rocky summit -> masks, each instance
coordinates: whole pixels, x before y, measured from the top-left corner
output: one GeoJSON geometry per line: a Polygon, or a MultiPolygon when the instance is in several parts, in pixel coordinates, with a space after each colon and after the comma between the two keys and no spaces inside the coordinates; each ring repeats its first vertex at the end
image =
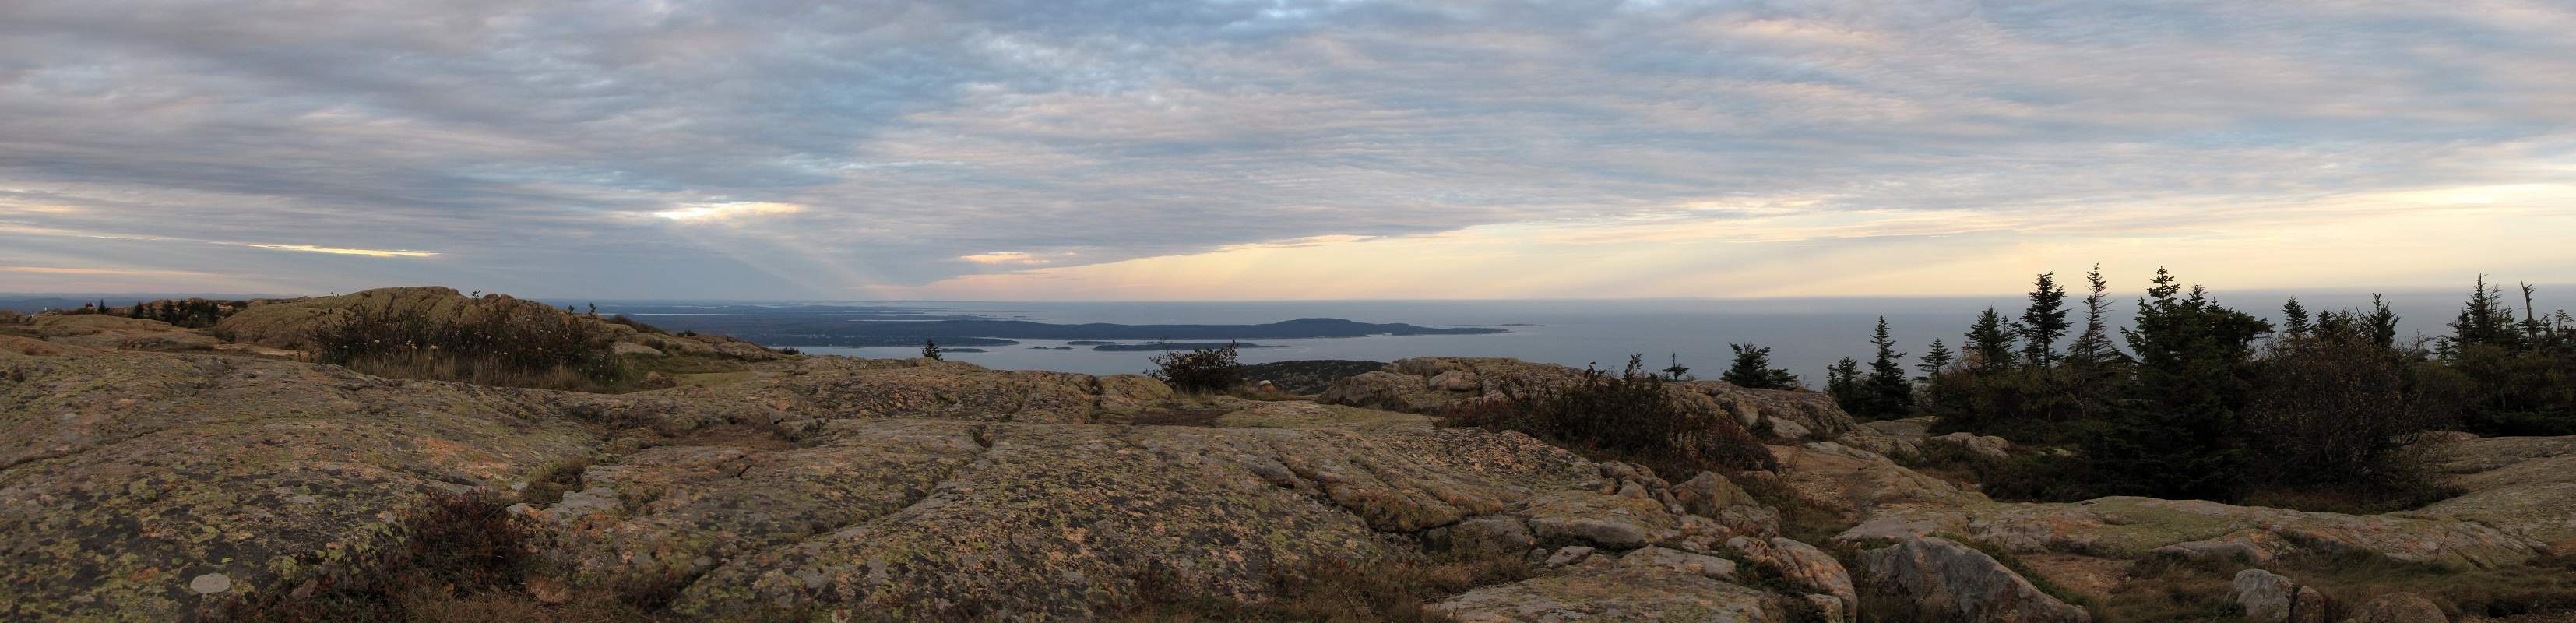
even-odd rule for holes
{"type": "MultiPolygon", "coordinates": [[[[1317,399],[1178,394],[1153,378],[991,370],[955,362],[794,356],[723,338],[668,335],[602,322],[613,352],[640,365],[682,356],[723,364],[628,393],[585,393],[378,377],[308,360],[309,332],[334,316],[400,307],[463,323],[510,302],[435,289],[402,289],[252,305],[207,331],[107,316],[38,316],[0,329],[0,620],[175,621],[245,619],[379,581],[421,531],[417,516],[454,495],[491,499],[522,540],[523,569],[495,590],[554,605],[584,593],[643,595],[631,608],[668,620],[1105,620],[1175,596],[1246,604],[1291,599],[1304,570],[1468,559],[1509,561],[1527,573],[1431,597],[1425,615],[1460,621],[2101,621],[2130,581],[2171,576],[2174,565],[2224,565],[2208,598],[2244,600],[2224,617],[2348,613],[2357,620],[2440,620],[2456,612],[2404,590],[2338,594],[2302,579],[2302,559],[2383,560],[2428,574],[2506,572],[2562,562],[2576,546],[2576,438],[2443,438],[2449,482],[2466,493],[2418,510],[2359,516],[2135,497],[2052,504],[1994,502],[1970,486],[1908,469],[1888,456],[1927,442],[1923,426],[1857,422],[1818,393],[1749,390],[1711,381],[1671,384],[1678,400],[1756,431],[1780,463],[1779,471],[1673,474],[1590,457],[1514,432],[1441,426],[1439,412],[1525,384],[1566,383],[1575,370],[1503,359],[1412,358],[1332,383],[1317,399]]],[[[1949,440],[2002,453],[2007,440],[1949,440]]]]}

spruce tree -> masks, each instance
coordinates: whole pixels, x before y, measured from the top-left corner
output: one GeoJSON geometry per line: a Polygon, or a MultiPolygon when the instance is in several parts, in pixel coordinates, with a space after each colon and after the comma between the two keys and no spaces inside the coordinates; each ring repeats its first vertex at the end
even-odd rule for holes
{"type": "Polygon", "coordinates": [[[1913,406],[1912,384],[1904,372],[1901,359],[1907,354],[1893,350],[1894,342],[1887,322],[1883,316],[1878,319],[1872,341],[1875,351],[1868,376],[1862,381],[1867,417],[1874,419],[1894,419],[1910,416],[1913,406]]]}
{"type": "Polygon", "coordinates": [[[1846,357],[1839,360],[1827,369],[1826,391],[1846,411],[1858,415],[1865,409],[1867,398],[1861,386],[1858,360],[1846,357]]]}
{"type": "Polygon", "coordinates": [[[2064,301],[2065,289],[2054,281],[2053,273],[2041,273],[2034,279],[2034,290],[2027,296],[2030,302],[2015,329],[2022,341],[2025,358],[2039,368],[2048,368],[2057,356],[2055,343],[2065,335],[2069,327],[2064,301]]]}
{"type": "Polygon", "coordinates": [[[2287,300],[2282,309],[2284,320],[2283,332],[2286,337],[2293,338],[2304,338],[2310,335],[2313,327],[2309,313],[2294,296],[2287,300]]]}
{"type": "Polygon", "coordinates": [[[2106,317],[2110,306],[2107,294],[2107,284],[2097,263],[2086,275],[2090,290],[2084,301],[2086,316],[2085,328],[2069,348],[2067,359],[2073,363],[2086,366],[2098,366],[2118,359],[2121,355],[2111,341],[2106,317]]]}
{"type": "Polygon", "coordinates": [[[1972,370],[1982,373],[1987,373],[2007,370],[2013,367],[2014,351],[2014,339],[2003,318],[1997,310],[1992,307],[1985,309],[1965,337],[1963,351],[1972,370]]]}
{"type": "Polygon", "coordinates": [[[936,344],[934,340],[926,339],[921,354],[923,358],[934,360],[943,360],[942,351],[936,344]]]}
{"type": "Polygon", "coordinates": [[[2443,339],[2443,350],[2446,354],[2456,356],[2459,350],[2470,346],[2489,345],[2510,349],[2516,345],[2513,311],[2503,301],[2500,289],[2488,286],[2482,273],[2476,281],[2471,297],[2450,327],[2454,330],[2454,334],[2443,339]]]}
{"type": "Polygon", "coordinates": [[[2138,364],[2130,409],[2084,443],[2086,459],[2107,491],[2173,498],[2231,500],[2248,476],[2240,412],[2250,394],[2249,373],[2253,341],[2272,330],[2268,322],[2219,305],[2197,286],[2184,295],[2169,272],[2160,268],[2147,297],[2140,297],[2135,329],[2124,331],[2138,364]]]}
{"type": "Polygon", "coordinates": [[[2374,293],[2372,297],[2373,312],[2366,317],[2370,342],[2388,350],[2395,348],[2395,340],[2397,333],[2397,326],[2400,319],[2386,303],[2380,294],[2374,293]]]}
{"type": "Polygon", "coordinates": [[[1731,366],[1722,375],[1721,380],[1744,388],[1785,390],[1797,387],[1799,383],[1795,376],[1785,369],[1772,368],[1768,356],[1771,349],[1750,344],[1729,344],[1734,356],[1731,366]]]}
{"type": "Polygon", "coordinates": [[[1955,360],[1956,356],[1941,339],[1932,341],[1924,355],[1920,359],[1916,369],[1923,373],[1922,380],[1929,382],[1939,377],[1955,360]]]}
{"type": "Polygon", "coordinates": [[[1670,366],[1662,370],[1669,380],[1676,381],[1686,380],[1688,373],[1692,368],[1679,363],[1677,353],[1670,353],[1670,366]]]}

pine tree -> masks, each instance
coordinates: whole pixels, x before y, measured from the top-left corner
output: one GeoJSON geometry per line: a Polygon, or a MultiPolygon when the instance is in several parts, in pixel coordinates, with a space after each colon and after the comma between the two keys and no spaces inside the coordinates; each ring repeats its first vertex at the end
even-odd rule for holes
{"type": "Polygon", "coordinates": [[[1744,388],[1785,390],[1797,387],[1800,381],[1786,369],[1772,368],[1768,356],[1771,349],[1750,344],[1729,344],[1735,356],[1730,367],[1722,376],[1721,380],[1744,388]]]}
{"type": "Polygon", "coordinates": [[[2022,340],[2025,358],[2039,368],[2048,368],[2056,358],[2055,344],[2068,330],[2067,312],[2064,305],[2065,289],[2054,281],[2053,273],[2041,273],[2035,278],[2034,289],[2028,296],[2030,303],[2014,329],[2022,340]]]}
{"type": "Polygon", "coordinates": [[[2309,314],[2296,298],[2292,297],[2287,300],[2283,307],[2282,311],[2284,318],[2284,335],[2291,338],[2305,338],[2311,334],[2313,327],[2309,314]]]}
{"type": "Polygon", "coordinates": [[[936,344],[934,340],[925,339],[921,357],[933,360],[943,360],[942,351],[936,344]]]}
{"type": "Polygon", "coordinates": [[[1663,371],[1669,380],[1678,381],[1686,380],[1688,373],[1692,368],[1679,363],[1677,353],[1668,354],[1672,362],[1663,371]]]}
{"type": "Polygon", "coordinates": [[[2398,323],[2400,319],[2386,303],[2380,294],[2374,293],[2372,297],[2373,312],[2366,317],[2370,342],[2384,348],[2394,348],[2398,323]]]}
{"type": "Polygon", "coordinates": [[[1901,360],[1907,353],[1893,351],[1894,342],[1887,322],[1882,315],[1878,320],[1872,340],[1875,351],[1868,375],[1862,382],[1866,398],[1868,417],[1875,419],[1893,419],[1910,416],[1913,406],[1912,384],[1904,372],[1901,360]]]}
{"type": "Polygon", "coordinates": [[[2090,290],[2084,301],[2086,316],[2085,328],[2070,347],[2067,356],[2068,361],[2082,366],[2097,366],[2117,360],[2121,355],[2110,339],[2110,331],[2106,318],[2110,305],[2107,295],[2107,283],[2101,275],[2098,263],[2086,274],[2090,290]]]}
{"type": "Polygon", "coordinates": [[[1920,358],[1916,368],[1923,373],[1922,380],[1929,382],[1940,377],[1955,360],[1956,356],[1941,339],[1932,341],[1926,353],[1920,358]]]}
{"type": "Polygon", "coordinates": [[[2516,345],[2513,311],[2503,303],[2500,289],[2486,285],[2483,273],[2478,278],[2471,297],[2450,327],[2454,330],[2454,335],[2444,338],[2442,347],[2445,354],[2455,356],[2461,348],[2478,345],[2490,345],[2511,349],[2516,345]]]}
{"type": "Polygon", "coordinates": [[[1997,310],[1990,307],[1983,311],[1976,323],[1966,335],[1963,351],[1972,370],[1983,373],[2007,370],[2013,366],[2014,352],[2014,339],[2003,318],[1997,310]]]}
{"type": "Polygon", "coordinates": [[[1826,391],[1845,410],[1856,415],[1866,408],[1867,398],[1861,386],[1859,364],[1857,360],[1845,356],[1827,369],[1826,391]]]}
{"type": "Polygon", "coordinates": [[[2084,443],[2085,457],[2108,491],[2174,498],[2231,499],[2247,476],[2240,412],[2252,388],[2247,380],[2253,341],[2272,330],[2268,322],[2221,306],[2196,286],[2185,297],[2169,272],[2160,268],[2147,297],[2141,297],[2134,329],[2124,331],[2138,364],[2130,409],[2084,443]]]}

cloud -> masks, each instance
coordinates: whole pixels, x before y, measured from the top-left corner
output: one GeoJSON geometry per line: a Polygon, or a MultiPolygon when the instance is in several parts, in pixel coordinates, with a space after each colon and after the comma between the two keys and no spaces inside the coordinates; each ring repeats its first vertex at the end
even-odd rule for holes
{"type": "MultiPolygon", "coordinates": [[[[1302,257],[1293,248],[1336,251],[1353,262],[1453,264],[1510,292],[1672,292],[1660,285],[1610,280],[1619,289],[1507,273],[1528,257],[1548,273],[1602,260],[1667,267],[1666,283],[1788,275],[1578,250],[1609,246],[1814,244],[1859,258],[1874,241],[1902,240],[1959,255],[2143,233],[2209,244],[2273,225],[2349,242],[2303,250],[2314,265],[2362,265],[2390,251],[2307,225],[2436,208],[2474,230],[2576,212],[2563,193],[2535,191],[2576,169],[2575,7],[2534,0],[2033,5],[1969,0],[1906,3],[1147,1],[1105,7],[1047,2],[682,3],[154,2],[148,12],[72,0],[19,0],[0,10],[0,234],[59,231],[217,246],[264,240],[197,259],[250,262],[318,291],[405,281],[564,294],[829,298],[1048,271],[1055,283],[1110,277],[1068,268],[1118,266],[1118,281],[1087,284],[1139,296],[1205,296],[1131,284],[1194,282],[1207,274],[1151,258],[1302,257]],[[333,253],[422,258],[436,249],[438,262],[339,262],[333,253]],[[1432,261],[1400,254],[1424,240],[1458,241],[1432,261]]],[[[1393,280],[1308,261],[1288,281],[1393,280]]],[[[2551,267],[2543,250],[2501,248],[2495,264],[2551,267]]],[[[1906,270],[1885,269],[1836,286],[1872,293],[1906,270]]],[[[134,266],[158,262],[150,245],[113,245],[134,266]]],[[[2352,270],[2308,285],[2363,284],[2382,276],[2352,270]]],[[[2576,281],[2565,265],[2528,278],[2576,281]]]]}
{"type": "Polygon", "coordinates": [[[342,255],[352,255],[385,258],[405,257],[410,258],[422,258],[438,256],[436,252],[402,250],[384,250],[324,247],[308,245],[282,244],[243,244],[239,246],[266,249],[307,252],[342,255]]]}
{"type": "Polygon", "coordinates": [[[197,271],[133,269],[91,267],[20,266],[0,266],[0,272],[27,273],[57,275],[103,275],[126,276],[188,277],[208,277],[216,274],[197,271]]]}
{"type": "Polygon", "coordinates": [[[766,202],[727,202],[723,203],[697,204],[668,210],[653,212],[652,216],[679,222],[708,222],[727,221],[745,217],[796,213],[804,210],[803,206],[793,204],[766,202]]]}

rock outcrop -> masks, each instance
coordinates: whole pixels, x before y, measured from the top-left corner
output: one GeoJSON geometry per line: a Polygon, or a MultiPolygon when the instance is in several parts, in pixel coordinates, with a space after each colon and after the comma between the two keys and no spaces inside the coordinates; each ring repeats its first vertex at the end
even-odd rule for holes
{"type": "MultiPolygon", "coordinates": [[[[1501,358],[1455,358],[1425,357],[1395,361],[1382,370],[1334,381],[1318,400],[1322,402],[1414,413],[1441,414],[1469,402],[1499,398],[1508,392],[1560,387],[1580,379],[1580,369],[1501,358]]],[[[1833,439],[1859,426],[1827,396],[1820,393],[1746,389],[1716,380],[1668,383],[1667,390],[1697,412],[1732,417],[1748,429],[1777,440],[1833,439]]]]}
{"type": "Polygon", "coordinates": [[[2231,583],[2230,597],[2243,611],[2245,621],[2252,623],[2323,623],[2327,621],[2325,597],[2313,588],[2299,585],[2288,578],[2259,569],[2247,569],[2238,573],[2231,583]]]}
{"type": "Polygon", "coordinates": [[[1909,538],[1893,546],[1863,552],[1866,581],[1862,590],[1869,602],[1864,608],[1910,609],[1925,620],[1972,622],[2090,622],[2090,614],[2047,594],[1985,553],[1939,537],[1909,538]]]}

